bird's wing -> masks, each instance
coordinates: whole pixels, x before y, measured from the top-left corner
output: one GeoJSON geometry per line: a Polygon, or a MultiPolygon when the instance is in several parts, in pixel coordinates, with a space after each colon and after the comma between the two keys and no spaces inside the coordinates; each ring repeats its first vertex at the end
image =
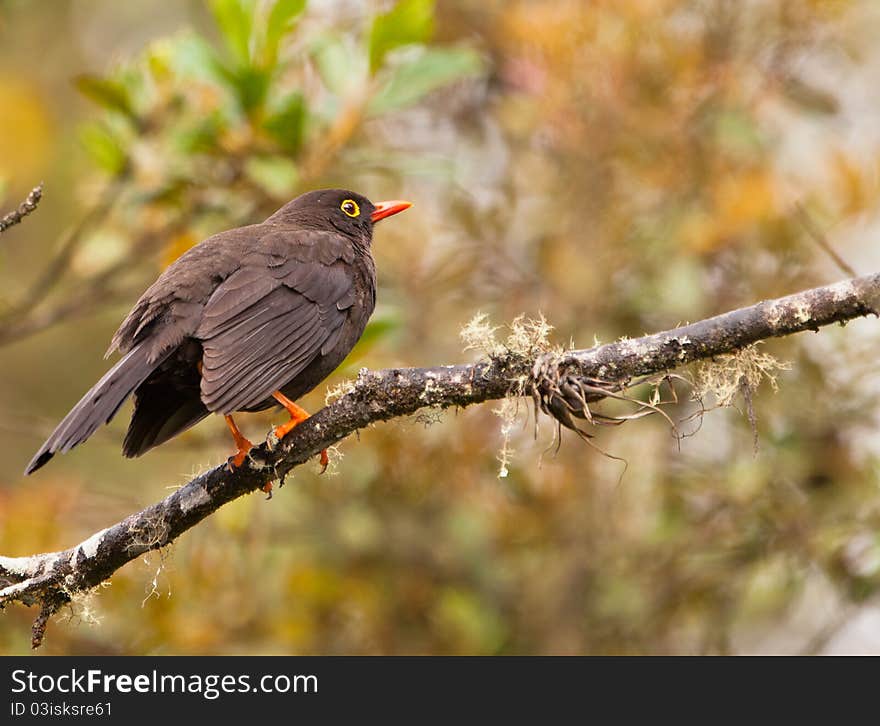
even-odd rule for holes
{"type": "Polygon", "coordinates": [[[258,248],[263,238],[273,234],[273,228],[263,225],[252,225],[219,233],[203,241],[190,249],[169,266],[143,294],[126,317],[114,335],[107,356],[117,349],[124,353],[143,342],[148,341],[151,359],[156,359],[194,333],[199,323],[203,309],[218,283],[239,269],[244,250],[253,247],[258,248]]]}
{"type": "Polygon", "coordinates": [[[338,240],[338,236],[298,234],[293,245],[287,238],[286,248],[273,248],[271,239],[243,260],[240,268],[219,285],[208,301],[195,335],[203,344],[201,398],[209,410],[225,414],[256,406],[289,382],[319,355],[330,349],[340,333],[354,299],[354,277],[347,245],[338,240]],[[313,246],[303,241],[317,241],[313,246]]]}

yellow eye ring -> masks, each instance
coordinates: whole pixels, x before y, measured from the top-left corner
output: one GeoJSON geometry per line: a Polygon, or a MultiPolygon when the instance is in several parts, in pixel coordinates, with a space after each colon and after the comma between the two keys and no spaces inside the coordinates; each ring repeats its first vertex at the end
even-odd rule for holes
{"type": "Polygon", "coordinates": [[[340,209],[348,216],[353,218],[359,216],[360,212],[359,205],[355,201],[350,199],[346,199],[341,203],[340,209]]]}

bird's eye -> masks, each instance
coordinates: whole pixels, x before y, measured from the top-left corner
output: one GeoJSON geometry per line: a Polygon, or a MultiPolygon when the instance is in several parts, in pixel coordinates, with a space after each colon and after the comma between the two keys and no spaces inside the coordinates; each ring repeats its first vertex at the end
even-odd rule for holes
{"type": "Polygon", "coordinates": [[[359,205],[354,201],[350,199],[345,199],[342,203],[340,207],[343,212],[350,217],[358,217],[360,213],[359,205]]]}

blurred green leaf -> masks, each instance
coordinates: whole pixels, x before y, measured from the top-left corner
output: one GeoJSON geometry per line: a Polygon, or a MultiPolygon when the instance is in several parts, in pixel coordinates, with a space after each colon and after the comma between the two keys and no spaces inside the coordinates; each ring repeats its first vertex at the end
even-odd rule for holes
{"type": "Polygon", "coordinates": [[[283,98],[277,108],[271,110],[263,125],[265,130],[286,151],[293,154],[298,152],[302,144],[307,113],[305,99],[301,93],[295,92],[283,98]]]}
{"type": "Polygon", "coordinates": [[[155,204],[160,204],[173,206],[179,205],[186,190],[193,186],[193,182],[188,178],[174,176],[176,177],[170,177],[162,184],[158,186],[144,191],[135,195],[135,199],[140,203],[157,205],[155,204]]]}
{"type": "Polygon", "coordinates": [[[218,140],[226,126],[225,121],[220,113],[213,113],[204,118],[198,120],[193,126],[181,128],[177,134],[175,140],[178,149],[186,154],[210,153],[218,150],[218,140]]]}
{"type": "Polygon", "coordinates": [[[120,140],[116,137],[108,127],[99,123],[87,123],[80,130],[80,140],[92,160],[103,170],[112,174],[119,174],[125,169],[127,162],[127,155],[120,140]]]}
{"type": "Polygon", "coordinates": [[[435,606],[434,616],[438,628],[448,633],[460,651],[465,653],[482,652],[492,653],[501,647],[505,638],[505,629],[502,617],[490,603],[480,598],[478,594],[459,588],[447,588],[441,594],[435,606]]]}
{"type": "Polygon", "coordinates": [[[242,65],[250,63],[250,41],[256,4],[255,0],[210,0],[211,11],[227,45],[235,60],[242,65]]]}
{"type": "Polygon", "coordinates": [[[401,46],[428,41],[433,31],[434,17],[434,0],[402,0],[388,12],[375,17],[370,31],[369,44],[370,72],[374,73],[380,68],[388,52],[401,46]]]}
{"type": "Polygon", "coordinates": [[[277,197],[288,197],[292,195],[299,177],[296,165],[286,158],[274,156],[251,157],[246,164],[245,170],[247,175],[271,195],[277,197]]]}
{"type": "Polygon", "coordinates": [[[347,96],[355,86],[363,84],[366,80],[367,70],[364,56],[342,37],[335,34],[328,33],[322,36],[314,45],[312,53],[318,72],[325,86],[333,93],[338,96],[347,96]]]}
{"type": "Polygon", "coordinates": [[[185,33],[170,40],[167,52],[175,72],[183,79],[205,79],[216,80],[220,63],[215,50],[204,38],[193,33],[185,33]]]}
{"type": "Polygon", "coordinates": [[[271,81],[271,74],[267,70],[251,66],[247,66],[236,69],[231,69],[221,64],[218,69],[225,82],[229,85],[235,96],[242,111],[249,115],[253,114],[265,101],[271,81]]]}
{"type": "Polygon", "coordinates": [[[718,111],[714,119],[714,125],[715,141],[730,152],[749,158],[761,152],[763,141],[759,125],[746,109],[726,108],[718,111]]]}
{"type": "Polygon", "coordinates": [[[361,338],[359,340],[359,344],[362,348],[362,353],[366,353],[370,349],[378,342],[382,340],[401,327],[401,321],[399,317],[387,314],[375,318],[368,323],[361,338]]]}
{"type": "Polygon", "coordinates": [[[75,86],[82,95],[106,109],[120,113],[131,119],[136,118],[128,90],[122,83],[109,79],[85,74],[76,77],[74,81],[75,86]]]}
{"type": "Polygon", "coordinates": [[[147,50],[145,56],[147,67],[154,80],[159,83],[163,83],[172,80],[174,75],[172,64],[171,50],[167,42],[152,43],[147,50]]]}
{"type": "Polygon", "coordinates": [[[360,339],[338,369],[344,375],[350,375],[356,371],[360,362],[377,344],[386,339],[402,327],[401,318],[392,312],[377,312],[369,321],[360,339]]]}
{"type": "Polygon", "coordinates": [[[296,20],[306,7],[306,0],[277,0],[270,11],[266,25],[264,53],[267,68],[274,67],[277,60],[278,48],[281,40],[294,26],[296,20]]]}
{"type": "Polygon", "coordinates": [[[417,102],[429,93],[462,78],[480,73],[482,69],[482,62],[478,54],[471,49],[427,49],[417,59],[395,69],[388,81],[372,99],[368,109],[371,114],[379,114],[409,106],[417,102]]]}

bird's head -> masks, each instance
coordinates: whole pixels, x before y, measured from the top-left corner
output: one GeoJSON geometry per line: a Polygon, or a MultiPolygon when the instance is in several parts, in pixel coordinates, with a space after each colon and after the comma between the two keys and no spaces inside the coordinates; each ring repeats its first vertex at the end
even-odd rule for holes
{"type": "Polygon", "coordinates": [[[383,219],[405,210],[412,206],[410,202],[399,200],[374,203],[365,197],[350,190],[338,189],[322,189],[303,194],[288,203],[269,218],[267,222],[283,223],[318,229],[333,229],[356,238],[366,236],[368,240],[372,234],[373,225],[383,219]]]}

